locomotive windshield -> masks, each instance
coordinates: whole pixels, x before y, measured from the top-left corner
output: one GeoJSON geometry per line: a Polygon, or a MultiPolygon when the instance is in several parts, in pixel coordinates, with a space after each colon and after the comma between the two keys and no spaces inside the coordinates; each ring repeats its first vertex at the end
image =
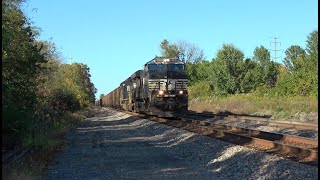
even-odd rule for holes
{"type": "Polygon", "coordinates": [[[157,70],[184,70],[184,65],[182,64],[149,64],[148,67],[148,69],[152,71],[157,70]]]}
{"type": "Polygon", "coordinates": [[[166,78],[179,79],[187,79],[187,75],[184,69],[184,64],[149,64],[148,67],[149,73],[149,77],[152,79],[166,78]]]}

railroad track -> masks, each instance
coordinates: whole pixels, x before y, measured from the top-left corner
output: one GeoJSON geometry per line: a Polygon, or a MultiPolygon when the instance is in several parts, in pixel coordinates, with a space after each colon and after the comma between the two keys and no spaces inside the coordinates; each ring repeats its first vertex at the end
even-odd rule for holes
{"type": "Polygon", "coordinates": [[[218,124],[197,120],[185,118],[177,119],[172,119],[160,118],[153,116],[147,116],[135,113],[130,112],[126,112],[126,113],[148,119],[157,122],[179,128],[225,141],[235,144],[244,146],[268,153],[275,154],[284,158],[292,160],[297,162],[314,166],[318,166],[318,139],[305,138],[297,136],[293,136],[284,134],[274,133],[230,126],[218,124]]]}
{"type": "Polygon", "coordinates": [[[28,147],[23,149],[21,148],[9,151],[3,151],[2,154],[2,167],[6,168],[11,167],[9,166],[15,163],[15,162],[20,160],[23,159],[30,154],[30,153],[34,148],[34,146],[32,145],[28,147]]]}
{"type": "Polygon", "coordinates": [[[190,112],[185,114],[191,116],[205,117],[212,118],[219,117],[223,117],[224,120],[233,121],[250,122],[255,121],[259,122],[263,122],[269,125],[270,126],[279,126],[287,128],[293,128],[302,130],[306,129],[311,130],[318,130],[318,124],[316,123],[299,122],[285,121],[270,120],[270,118],[266,116],[257,116],[245,115],[227,114],[223,114],[203,113],[198,113],[190,112]]]}

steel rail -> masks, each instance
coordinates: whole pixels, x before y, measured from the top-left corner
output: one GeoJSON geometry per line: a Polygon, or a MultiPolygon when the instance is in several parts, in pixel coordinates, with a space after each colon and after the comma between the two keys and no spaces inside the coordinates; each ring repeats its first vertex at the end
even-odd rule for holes
{"type": "Polygon", "coordinates": [[[318,130],[318,124],[305,122],[294,122],[290,121],[274,120],[269,119],[271,118],[260,116],[241,115],[229,114],[223,114],[203,113],[192,113],[190,112],[186,114],[189,115],[195,116],[212,117],[224,117],[224,120],[232,121],[251,122],[253,121],[264,122],[271,126],[282,126],[290,128],[301,129],[305,129],[318,130]]]}
{"type": "Polygon", "coordinates": [[[30,145],[30,146],[24,149],[21,149],[14,151],[12,154],[9,152],[8,151],[9,155],[4,154],[1,156],[5,157],[2,159],[2,167],[8,167],[13,164],[15,163],[13,162],[20,161],[18,160],[22,159],[28,155],[30,151],[32,151],[34,147],[34,145],[30,145]]]}
{"type": "Polygon", "coordinates": [[[276,154],[287,159],[290,159],[297,162],[311,165],[318,166],[318,141],[314,139],[300,137],[262,131],[235,127],[211,123],[202,121],[183,118],[178,120],[174,119],[169,119],[152,116],[148,116],[131,112],[124,112],[126,113],[143,118],[145,118],[157,122],[179,128],[225,141],[236,144],[253,148],[264,152],[276,154]],[[299,146],[296,144],[304,144],[304,146],[299,146]]]}
{"type": "Polygon", "coordinates": [[[318,166],[318,145],[317,140],[312,139],[286,135],[272,133],[242,128],[236,128],[237,130],[244,129],[242,131],[252,132],[252,136],[249,134],[246,135],[235,132],[229,132],[227,131],[236,127],[222,127],[221,125],[215,126],[216,124],[198,121],[196,120],[183,119],[179,121],[166,120],[158,121],[165,124],[194,132],[229,142],[240,145],[248,146],[265,152],[274,153],[288,159],[288,158],[302,163],[318,166]],[[296,140],[310,145],[314,145],[312,149],[299,146],[291,144],[296,140]],[[285,143],[289,139],[292,143],[285,143]]]}

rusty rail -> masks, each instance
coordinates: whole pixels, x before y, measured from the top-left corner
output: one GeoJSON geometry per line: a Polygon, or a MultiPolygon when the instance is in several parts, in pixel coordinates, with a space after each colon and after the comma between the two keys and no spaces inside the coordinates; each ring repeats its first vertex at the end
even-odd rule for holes
{"type": "Polygon", "coordinates": [[[189,115],[195,116],[212,117],[222,117],[225,119],[223,120],[233,121],[250,122],[255,121],[260,122],[264,122],[271,126],[281,126],[290,128],[301,129],[305,129],[318,130],[318,125],[317,123],[299,122],[285,121],[275,120],[271,120],[270,118],[262,116],[256,116],[242,115],[228,114],[224,114],[204,113],[192,113],[190,112],[186,114],[189,115]]]}
{"type": "Polygon", "coordinates": [[[124,112],[126,113],[143,118],[146,118],[153,121],[168,125],[186,130],[211,137],[221,140],[240,145],[249,147],[268,153],[276,154],[284,158],[292,160],[297,162],[315,166],[318,166],[318,143],[317,139],[305,138],[297,136],[293,136],[282,134],[249,129],[229,126],[202,121],[182,118],[178,120],[176,119],[170,119],[160,118],[153,116],[148,116],[135,113],[131,112],[124,112]],[[300,146],[296,145],[300,143],[300,146]],[[305,146],[301,146],[302,143],[305,146]]]}
{"type": "Polygon", "coordinates": [[[201,121],[187,119],[183,119],[179,121],[181,122],[176,121],[166,122],[166,124],[205,135],[226,141],[236,144],[241,145],[252,147],[256,149],[271,153],[275,153],[283,157],[288,158],[300,162],[313,165],[318,165],[318,141],[315,139],[305,138],[296,136],[292,136],[281,134],[248,129],[215,124],[201,121]],[[300,143],[304,144],[307,148],[300,146],[296,146],[300,143]]]}

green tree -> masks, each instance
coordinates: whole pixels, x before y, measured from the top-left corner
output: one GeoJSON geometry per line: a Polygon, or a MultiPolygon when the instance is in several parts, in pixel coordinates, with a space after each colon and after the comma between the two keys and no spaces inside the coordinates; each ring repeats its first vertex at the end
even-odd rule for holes
{"type": "Polygon", "coordinates": [[[246,93],[254,91],[260,84],[259,83],[261,79],[261,71],[257,69],[259,64],[255,61],[253,61],[249,58],[246,58],[243,63],[241,69],[242,67],[242,77],[240,77],[241,81],[240,82],[241,91],[242,93],[246,93]]]}
{"type": "Polygon", "coordinates": [[[203,80],[207,81],[210,73],[210,64],[212,64],[208,61],[204,60],[200,62],[192,64],[193,63],[187,63],[186,66],[186,70],[188,75],[189,81],[188,83],[191,85],[195,84],[196,82],[203,81],[203,80]]]}
{"type": "Polygon", "coordinates": [[[292,72],[300,68],[301,63],[298,63],[298,57],[306,55],[305,50],[300,47],[301,46],[295,45],[291,45],[285,52],[286,56],[283,61],[284,64],[287,69],[291,72],[292,72]]]}
{"type": "Polygon", "coordinates": [[[269,64],[270,60],[270,54],[269,50],[264,47],[265,46],[259,46],[261,47],[256,47],[254,51],[254,53],[253,60],[257,62],[264,68],[269,64]]]}
{"type": "Polygon", "coordinates": [[[255,68],[255,72],[256,82],[255,86],[257,87],[259,86],[263,86],[265,83],[266,85],[266,79],[268,79],[268,76],[265,75],[269,73],[267,71],[269,64],[270,66],[270,54],[269,50],[264,47],[265,46],[255,47],[253,59],[258,65],[255,68]]]}
{"type": "Polygon", "coordinates": [[[2,63],[3,67],[2,72],[2,132],[5,142],[18,143],[26,142],[31,143],[30,139],[37,134],[46,135],[49,126],[56,125],[55,121],[65,115],[67,111],[75,111],[94,102],[94,94],[96,90],[90,79],[90,72],[88,67],[83,64],[66,65],[61,63],[61,58],[60,54],[55,47],[54,43],[50,42],[36,40],[38,33],[21,10],[21,0],[2,0],[2,63]]]}
{"type": "Polygon", "coordinates": [[[279,73],[279,63],[277,63],[273,61],[271,61],[268,65],[266,70],[266,74],[264,76],[265,83],[267,86],[268,87],[272,88],[274,87],[276,82],[277,82],[277,78],[279,73]]]}
{"type": "Polygon", "coordinates": [[[240,83],[241,81],[241,77],[243,77],[243,69],[241,68],[243,63],[244,55],[242,52],[231,44],[224,44],[222,48],[218,51],[216,59],[213,61],[213,65],[211,67],[211,71],[214,72],[209,75],[209,78],[211,82],[211,83],[214,87],[215,91],[224,94],[233,94],[241,91],[240,83]]]}
{"type": "MultiPolygon", "coordinates": [[[[37,44],[40,48],[40,45],[42,48],[40,52],[45,58],[46,62],[40,64],[41,68],[38,75],[36,80],[38,92],[39,97],[43,97],[47,98],[51,91],[51,90],[60,85],[57,81],[58,73],[59,68],[61,64],[61,58],[59,53],[56,48],[54,43],[52,42],[42,41],[38,41],[37,44]]],[[[44,99],[37,101],[44,101],[44,99]]]]}
{"type": "Polygon", "coordinates": [[[196,68],[197,70],[196,69],[197,73],[197,79],[200,81],[204,80],[208,80],[208,79],[210,72],[210,68],[211,64],[210,62],[206,60],[202,60],[201,63],[198,64],[196,68]]]}
{"type": "Polygon", "coordinates": [[[318,30],[314,30],[314,31],[310,33],[310,34],[307,38],[307,46],[306,50],[308,54],[309,55],[311,60],[314,61],[318,62],[318,30]]]}
{"type": "Polygon", "coordinates": [[[190,63],[192,64],[197,63],[195,64],[201,63],[204,57],[204,52],[200,48],[193,44],[185,41],[179,41],[173,45],[176,45],[173,47],[177,47],[179,52],[179,56],[178,54],[180,60],[186,63],[190,63]]]}
{"type": "Polygon", "coordinates": [[[274,87],[277,80],[278,72],[279,74],[278,68],[279,64],[270,60],[270,51],[265,48],[264,46],[260,46],[255,48],[254,53],[253,60],[258,63],[256,67],[255,66],[254,74],[251,74],[255,76],[254,84],[255,82],[254,88],[265,85],[270,88],[274,87]]]}
{"type": "Polygon", "coordinates": [[[313,31],[307,38],[307,55],[304,50],[298,46],[292,46],[287,49],[286,54],[286,60],[290,63],[285,63],[287,71],[281,70],[278,81],[277,80],[275,91],[280,95],[285,95],[289,96],[301,95],[305,96],[310,95],[318,96],[318,62],[317,57],[318,49],[317,51],[318,46],[317,31],[313,31]]]}
{"type": "Polygon", "coordinates": [[[307,46],[306,50],[308,54],[309,63],[308,64],[308,68],[311,73],[312,71],[312,77],[311,75],[312,83],[312,95],[318,96],[318,30],[314,30],[314,31],[310,33],[310,34],[307,38],[307,46]]]}
{"type": "Polygon", "coordinates": [[[81,108],[89,106],[89,105],[94,103],[95,99],[94,93],[95,94],[96,93],[96,89],[90,79],[91,75],[90,74],[90,70],[87,66],[87,65],[80,63],[72,63],[71,65],[67,64],[62,64],[59,69],[60,79],[61,84],[65,84],[67,88],[71,89],[71,91],[76,95],[74,96],[78,99],[81,108]]]}
{"type": "MultiPolygon", "coordinates": [[[[176,43],[171,44],[166,39],[162,41],[160,45],[162,56],[167,57],[176,57],[180,59],[182,61],[186,63],[186,69],[189,79],[189,83],[192,84],[202,79],[201,75],[202,76],[206,76],[204,72],[199,72],[203,70],[199,70],[203,68],[202,61],[204,57],[204,55],[203,50],[202,50],[195,45],[191,43],[184,41],[180,41],[176,43]]],[[[203,64],[207,64],[209,63],[205,63],[203,64]]]]}
{"type": "Polygon", "coordinates": [[[179,56],[179,52],[178,48],[175,44],[171,45],[168,43],[170,42],[165,39],[161,42],[160,46],[161,50],[161,52],[163,57],[172,58],[178,58],[179,56]]]}
{"type": "Polygon", "coordinates": [[[2,129],[4,134],[11,134],[14,139],[26,136],[26,134],[30,134],[33,127],[33,117],[35,110],[35,106],[37,102],[36,92],[37,90],[37,83],[35,80],[37,77],[41,68],[41,64],[46,62],[45,57],[40,52],[42,46],[38,47],[35,38],[38,33],[25,16],[21,10],[21,1],[13,0],[3,0],[2,3],[2,81],[2,129]]]}
{"type": "Polygon", "coordinates": [[[104,94],[100,94],[100,99],[102,99],[105,95],[104,94]]]}

